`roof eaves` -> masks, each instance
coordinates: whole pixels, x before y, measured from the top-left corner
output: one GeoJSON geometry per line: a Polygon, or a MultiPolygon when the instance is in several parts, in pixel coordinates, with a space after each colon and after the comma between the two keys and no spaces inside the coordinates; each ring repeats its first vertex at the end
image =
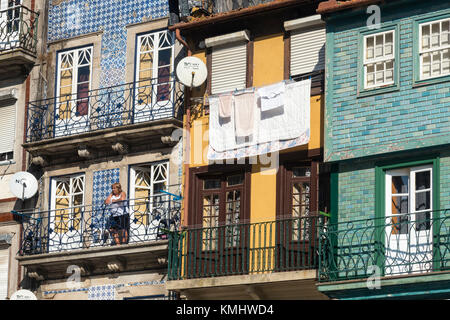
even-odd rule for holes
{"type": "Polygon", "coordinates": [[[178,29],[182,30],[185,29],[192,29],[214,23],[221,22],[248,15],[265,12],[266,11],[288,7],[306,3],[312,3],[315,1],[309,0],[274,0],[276,1],[269,2],[246,8],[243,8],[227,12],[221,13],[206,17],[196,20],[188,22],[183,22],[179,23],[169,26],[169,30],[173,30],[178,29]]]}
{"type": "Polygon", "coordinates": [[[343,10],[348,9],[355,8],[367,5],[369,5],[384,1],[385,0],[349,0],[345,1],[333,0],[329,0],[320,3],[316,12],[320,14],[325,14],[343,10]]]}

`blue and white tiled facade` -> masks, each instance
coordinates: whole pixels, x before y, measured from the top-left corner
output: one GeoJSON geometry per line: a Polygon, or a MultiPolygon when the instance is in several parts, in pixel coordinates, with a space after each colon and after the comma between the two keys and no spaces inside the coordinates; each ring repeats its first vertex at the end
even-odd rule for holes
{"type": "Polygon", "coordinates": [[[99,171],[95,171],[93,177],[93,195],[92,202],[94,206],[103,204],[105,200],[111,192],[111,184],[119,182],[120,168],[104,170],[99,171]]]}
{"type": "Polygon", "coordinates": [[[100,87],[101,88],[122,84],[125,82],[125,73],[127,34],[126,26],[130,24],[161,18],[168,16],[169,8],[167,0],[74,0],[62,1],[50,0],[49,9],[48,34],[48,41],[53,41],[70,38],[98,31],[103,31],[101,51],[101,64],[100,87]]]}

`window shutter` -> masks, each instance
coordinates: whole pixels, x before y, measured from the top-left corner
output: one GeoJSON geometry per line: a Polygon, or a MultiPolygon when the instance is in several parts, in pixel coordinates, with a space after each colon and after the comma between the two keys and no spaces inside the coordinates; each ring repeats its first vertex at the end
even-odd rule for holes
{"type": "Polygon", "coordinates": [[[212,94],[246,88],[246,78],[247,50],[246,41],[221,46],[213,47],[212,52],[212,64],[211,87],[212,94]]]}
{"type": "Polygon", "coordinates": [[[8,295],[8,275],[9,253],[9,249],[1,249],[0,252],[0,300],[5,300],[8,295]]]}
{"type": "Polygon", "coordinates": [[[291,30],[291,63],[290,70],[291,76],[323,70],[325,66],[325,47],[326,33],[324,27],[316,27],[314,28],[291,30]]]}
{"type": "Polygon", "coordinates": [[[15,105],[9,105],[11,106],[1,107],[0,110],[0,154],[3,153],[10,152],[14,150],[15,126],[15,105]]]}

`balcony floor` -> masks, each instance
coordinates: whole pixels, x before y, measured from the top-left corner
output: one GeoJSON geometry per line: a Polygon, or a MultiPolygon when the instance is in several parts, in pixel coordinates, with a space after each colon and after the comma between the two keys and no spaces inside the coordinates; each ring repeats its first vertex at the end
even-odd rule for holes
{"type": "MultiPolygon", "coordinates": [[[[435,272],[416,274],[410,274],[398,276],[384,277],[380,279],[379,288],[368,289],[367,279],[352,280],[321,283],[317,285],[319,291],[333,299],[354,300],[377,299],[450,299],[450,271],[444,271],[442,272],[435,272]]],[[[370,284],[375,284],[372,280],[370,284]]]]}
{"type": "Polygon", "coordinates": [[[166,260],[168,247],[168,240],[159,240],[156,241],[116,246],[100,247],[96,247],[43,254],[16,257],[21,266],[27,267],[27,272],[43,278],[40,280],[67,278],[67,268],[71,265],[76,265],[85,269],[85,273],[81,276],[86,276],[119,272],[167,268],[166,260]]]}
{"type": "Polygon", "coordinates": [[[162,136],[170,136],[174,130],[182,127],[182,122],[176,118],[171,118],[140,123],[110,128],[82,133],[70,136],[60,137],[22,144],[24,148],[35,156],[43,156],[51,160],[66,157],[73,159],[77,157],[77,147],[81,145],[96,151],[109,150],[111,153],[111,146],[115,143],[119,141],[131,146],[142,145],[147,145],[154,149],[166,147],[168,146],[161,141],[162,136]]]}
{"type": "Polygon", "coordinates": [[[6,51],[0,53],[0,80],[10,79],[21,76],[25,78],[28,76],[28,72],[30,71],[36,60],[36,57],[25,50],[19,48],[17,49],[13,49],[6,51]]]}
{"type": "Polygon", "coordinates": [[[318,291],[316,287],[316,282],[317,270],[302,270],[300,271],[281,272],[271,273],[227,276],[184,280],[166,281],[166,288],[180,293],[189,299],[202,300],[225,300],[229,299],[236,300],[310,300],[329,299],[325,295],[318,291]]]}

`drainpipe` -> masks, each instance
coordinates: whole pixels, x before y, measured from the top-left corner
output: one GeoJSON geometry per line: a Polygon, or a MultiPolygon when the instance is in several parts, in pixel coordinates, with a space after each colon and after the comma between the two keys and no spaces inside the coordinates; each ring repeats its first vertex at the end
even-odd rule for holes
{"type": "MultiPolygon", "coordinates": [[[[186,132],[185,138],[186,140],[184,156],[184,170],[185,174],[184,193],[184,212],[182,221],[181,225],[188,225],[188,215],[189,183],[189,173],[190,151],[190,128],[191,130],[190,121],[191,116],[190,113],[190,109],[189,105],[190,97],[190,91],[186,86],[185,91],[186,120],[185,132],[186,132]]],[[[190,56],[192,55],[192,51],[187,43],[181,36],[179,28],[175,30],[176,39],[187,49],[187,55],[190,56]]]]}

